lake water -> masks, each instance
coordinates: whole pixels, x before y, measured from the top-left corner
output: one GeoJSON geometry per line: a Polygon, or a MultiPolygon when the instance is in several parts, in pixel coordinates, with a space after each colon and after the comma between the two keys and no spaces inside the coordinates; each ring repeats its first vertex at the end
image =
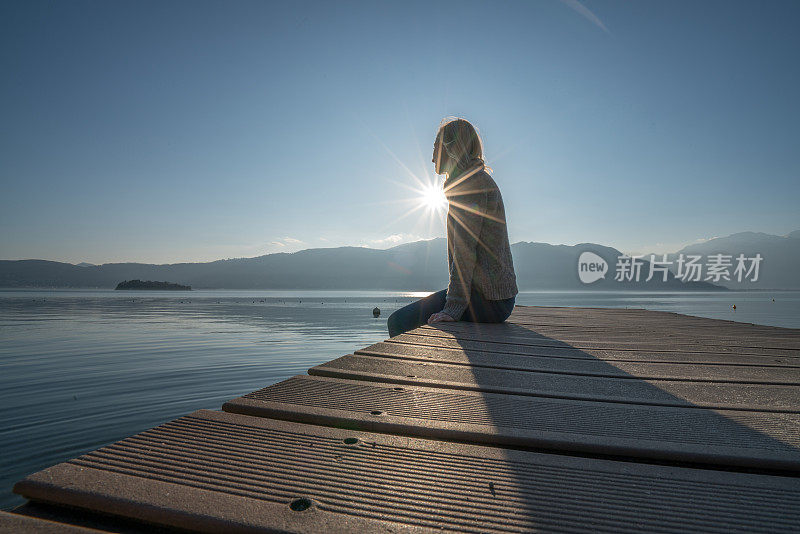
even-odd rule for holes
{"type": "MultiPolygon", "coordinates": [[[[30,473],[201,408],[219,409],[224,401],[303,372],[309,368],[387,338],[386,317],[396,309],[426,294],[387,292],[279,291],[118,292],[105,290],[57,291],[0,290],[0,462],[0,508],[8,509],[24,501],[11,493],[12,484],[30,473]],[[377,305],[382,311],[381,319],[373,319],[371,311],[377,305]]],[[[634,307],[800,329],[800,292],[633,293],[633,292],[527,292],[519,294],[517,304],[555,306],[634,307]]]]}

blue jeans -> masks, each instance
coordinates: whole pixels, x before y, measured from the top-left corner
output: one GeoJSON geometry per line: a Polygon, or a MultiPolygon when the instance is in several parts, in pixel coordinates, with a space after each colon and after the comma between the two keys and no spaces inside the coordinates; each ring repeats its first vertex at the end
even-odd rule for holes
{"type": "MultiPolygon", "coordinates": [[[[445,304],[447,289],[432,294],[418,301],[412,303],[392,313],[388,319],[388,328],[390,337],[404,333],[427,323],[428,318],[433,314],[442,311],[445,304]]],[[[485,323],[501,323],[509,317],[515,305],[515,297],[501,300],[485,300],[476,289],[472,286],[469,304],[467,308],[460,319],[462,321],[485,323]]]]}

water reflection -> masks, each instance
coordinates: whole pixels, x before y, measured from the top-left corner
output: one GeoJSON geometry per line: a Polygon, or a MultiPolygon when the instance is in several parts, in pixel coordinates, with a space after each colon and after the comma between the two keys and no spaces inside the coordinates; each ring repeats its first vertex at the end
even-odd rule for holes
{"type": "Polygon", "coordinates": [[[385,319],[373,319],[371,309],[376,305],[389,312],[413,299],[399,295],[340,296],[327,294],[279,297],[208,294],[127,296],[106,292],[71,294],[67,292],[4,292],[0,298],[0,400],[4,408],[0,436],[4,468],[0,478],[0,504],[5,510],[23,501],[9,492],[13,483],[30,473],[201,408],[219,409],[222,403],[257,388],[304,372],[309,368],[385,338],[385,319]]]}

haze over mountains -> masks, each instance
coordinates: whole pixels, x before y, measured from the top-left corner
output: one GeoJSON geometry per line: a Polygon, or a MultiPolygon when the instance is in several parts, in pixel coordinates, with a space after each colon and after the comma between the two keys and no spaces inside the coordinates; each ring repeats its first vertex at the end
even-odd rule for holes
{"type": "Polygon", "coordinates": [[[718,283],[732,289],[800,289],[800,229],[783,236],[752,232],[744,232],[713,239],[700,243],[689,245],[669,256],[667,260],[675,260],[678,254],[690,255],[700,255],[705,258],[717,254],[731,256],[734,264],[741,253],[747,258],[752,258],[758,254],[763,258],[760,263],[758,280],[754,282],[747,280],[738,281],[732,276],[730,281],[722,280],[718,283]]]}
{"type": "MultiPolygon", "coordinates": [[[[434,291],[448,286],[446,239],[437,239],[414,242],[383,250],[355,247],[308,249],[293,253],[276,253],[253,258],[230,259],[204,263],[185,263],[158,265],[133,263],[113,263],[101,265],[81,264],[77,265],[43,260],[0,260],[0,287],[113,288],[121,281],[133,279],[166,281],[189,285],[196,289],[285,289],[434,291]]],[[[579,289],[619,290],[625,289],[669,290],[684,289],[692,290],[715,289],[719,287],[703,281],[683,283],[670,273],[664,283],[660,273],[645,283],[650,266],[643,260],[640,282],[615,280],[615,268],[620,252],[612,248],[590,243],[571,246],[519,241],[511,247],[520,290],[579,289]],[[607,261],[606,276],[587,286],[578,279],[577,258],[585,251],[593,252],[607,261]]],[[[747,232],[688,246],[676,253],[702,255],[721,254],[754,256],[758,252],[763,258],[757,283],[719,280],[718,284],[733,288],[784,289],[799,289],[800,283],[795,275],[800,257],[800,230],[784,236],[747,232]]]]}
{"type": "MultiPolygon", "coordinates": [[[[349,247],[308,249],[293,253],[276,253],[253,258],[219,260],[214,262],[166,264],[112,263],[101,265],[82,263],[77,265],[43,260],[0,260],[0,287],[113,288],[121,281],[133,279],[166,281],[189,285],[195,288],[256,289],[397,290],[434,291],[448,286],[446,240],[439,238],[400,245],[389,249],[349,247]]],[[[644,258],[640,282],[615,280],[615,269],[620,252],[614,248],[588,243],[571,246],[532,242],[517,242],[511,247],[520,290],[575,289],[651,289],[656,290],[733,288],[750,289],[800,289],[800,282],[796,275],[800,257],[800,230],[784,236],[745,232],[688,246],[667,257],[674,262],[678,254],[709,256],[713,254],[762,256],[757,282],[720,279],[716,286],[706,282],[684,283],[669,274],[665,283],[660,273],[645,283],[649,269],[648,256],[644,258]],[[606,276],[589,285],[580,282],[577,270],[578,257],[585,251],[593,252],[607,261],[606,276]]]]}

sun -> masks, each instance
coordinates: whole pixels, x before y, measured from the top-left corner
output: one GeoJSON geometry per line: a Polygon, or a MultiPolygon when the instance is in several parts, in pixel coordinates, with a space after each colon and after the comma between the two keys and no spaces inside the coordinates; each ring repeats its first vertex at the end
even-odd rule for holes
{"type": "Polygon", "coordinates": [[[442,188],[436,184],[427,184],[420,189],[420,203],[429,210],[437,212],[443,210],[447,205],[447,200],[444,192],[442,188]]]}

